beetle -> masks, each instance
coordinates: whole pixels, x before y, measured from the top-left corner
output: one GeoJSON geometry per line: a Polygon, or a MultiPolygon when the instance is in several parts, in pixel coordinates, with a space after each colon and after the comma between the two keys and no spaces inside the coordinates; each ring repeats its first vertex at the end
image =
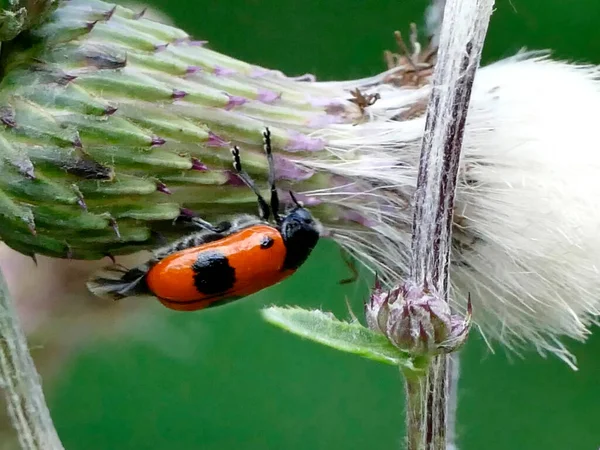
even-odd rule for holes
{"type": "Polygon", "coordinates": [[[173,310],[193,311],[224,304],[250,295],[278,283],[293,274],[307,259],[320,238],[319,226],[309,211],[289,192],[295,207],[282,215],[279,211],[279,197],[275,182],[275,170],[272,152],[270,131],[267,127],[263,133],[265,151],[269,166],[270,205],[262,196],[251,177],[243,170],[239,146],[232,147],[233,165],[238,176],[257,196],[259,215],[238,215],[232,220],[213,225],[199,217],[192,217],[190,221],[197,231],[155,251],[147,262],[130,270],[116,263],[102,270],[87,282],[88,289],[97,296],[117,300],[128,297],[144,295],[155,295],[163,305],[173,310]]]}

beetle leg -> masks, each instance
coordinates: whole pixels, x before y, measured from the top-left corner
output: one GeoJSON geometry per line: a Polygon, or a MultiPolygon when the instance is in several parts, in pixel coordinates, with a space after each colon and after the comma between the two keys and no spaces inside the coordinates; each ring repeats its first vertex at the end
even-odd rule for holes
{"type": "Polygon", "coordinates": [[[204,220],[199,217],[194,217],[190,219],[192,224],[197,227],[201,229],[210,231],[216,233],[221,233],[225,231],[231,227],[231,223],[227,221],[222,222],[216,225],[214,225],[209,222],[204,220]]]}
{"type": "Polygon", "coordinates": [[[344,279],[340,280],[338,284],[348,284],[356,282],[359,278],[359,274],[356,265],[356,263],[352,256],[348,251],[341,247],[340,248],[340,252],[343,260],[352,273],[351,277],[344,279]]]}
{"type": "Polygon", "coordinates": [[[188,209],[182,208],[179,216],[174,220],[174,224],[178,221],[180,221],[187,225],[190,225],[196,228],[216,233],[221,233],[226,231],[230,229],[232,225],[229,221],[223,221],[215,225],[203,219],[197,215],[193,211],[188,209]]]}

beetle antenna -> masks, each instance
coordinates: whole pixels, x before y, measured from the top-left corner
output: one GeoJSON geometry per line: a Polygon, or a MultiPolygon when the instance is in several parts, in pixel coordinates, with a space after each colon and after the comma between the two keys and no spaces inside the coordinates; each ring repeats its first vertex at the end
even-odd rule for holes
{"type": "Polygon", "coordinates": [[[266,154],[269,167],[268,179],[270,187],[271,195],[270,201],[272,213],[277,224],[281,224],[281,218],[279,214],[279,199],[275,181],[275,168],[274,159],[272,154],[271,133],[267,126],[263,132],[264,150],[266,154]]]}
{"type": "Polygon", "coordinates": [[[270,207],[256,187],[254,182],[250,176],[243,170],[240,155],[240,150],[238,146],[234,146],[231,150],[233,157],[233,165],[236,172],[238,176],[254,193],[257,197],[259,208],[259,214],[261,219],[267,221],[270,215],[270,207]]]}
{"type": "Polygon", "coordinates": [[[292,191],[289,191],[289,194],[294,204],[298,207],[302,208],[303,206],[303,204],[302,203],[298,201],[296,197],[292,191]]]}

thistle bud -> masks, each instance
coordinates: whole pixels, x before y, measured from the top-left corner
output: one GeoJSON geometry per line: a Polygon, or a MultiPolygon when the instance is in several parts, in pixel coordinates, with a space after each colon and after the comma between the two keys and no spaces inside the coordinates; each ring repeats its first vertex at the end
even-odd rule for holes
{"type": "Polygon", "coordinates": [[[415,356],[434,356],[441,353],[449,353],[458,349],[466,340],[471,325],[470,299],[466,318],[452,314],[449,305],[440,295],[429,289],[423,289],[411,282],[407,282],[386,292],[376,285],[365,307],[367,323],[370,329],[382,333],[398,348],[415,356]]]}

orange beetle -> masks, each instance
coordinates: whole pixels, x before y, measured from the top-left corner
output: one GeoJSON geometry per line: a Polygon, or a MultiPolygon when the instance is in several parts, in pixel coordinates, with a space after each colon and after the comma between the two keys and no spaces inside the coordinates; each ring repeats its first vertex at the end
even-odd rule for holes
{"type": "Polygon", "coordinates": [[[233,148],[234,167],[239,177],[257,196],[260,216],[241,215],[231,222],[223,222],[215,226],[197,217],[189,220],[201,230],[154,252],[153,257],[146,263],[131,270],[118,265],[110,266],[93,277],[88,283],[88,289],[97,296],[111,298],[115,300],[138,295],[155,295],[166,307],[177,310],[192,311],[222,304],[247,296],[277,283],[294,273],[306,260],[319,240],[318,227],[309,211],[299,204],[291,192],[295,207],[283,216],[279,214],[279,199],[275,184],[275,177],[269,129],[263,133],[265,150],[269,164],[269,180],[271,191],[270,206],[263,198],[247,173],[243,171],[238,147],[233,148]],[[274,223],[268,222],[272,212],[274,223]]]}

